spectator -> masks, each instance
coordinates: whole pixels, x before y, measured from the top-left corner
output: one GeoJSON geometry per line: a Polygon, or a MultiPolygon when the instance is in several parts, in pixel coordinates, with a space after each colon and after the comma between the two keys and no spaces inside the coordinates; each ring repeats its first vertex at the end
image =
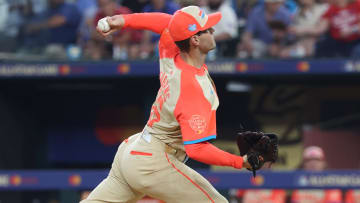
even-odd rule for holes
{"type": "MultiPolygon", "coordinates": [[[[235,10],[237,15],[238,32],[238,36],[242,36],[243,33],[246,25],[246,22],[248,18],[250,12],[255,6],[259,4],[258,1],[259,0],[236,0],[235,6],[235,10]]],[[[238,44],[237,42],[236,44],[238,44]]]]}
{"type": "Polygon", "coordinates": [[[213,35],[217,43],[217,47],[218,55],[223,56],[231,56],[231,54],[236,47],[231,48],[231,45],[234,44],[231,40],[236,38],[238,33],[237,19],[236,14],[232,7],[227,3],[224,2],[224,0],[208,0],[208,3],[206,7],[204,7],[204,11],[207,13],[221,12],[222,16],[222,18],[219,23],[214,26],[215,31],[213,35]],[[226,50],[230,50],[227,53],[226,50]]]}
{"type": "MultiPolygon", "coordinates": [[[[9,6],[6,0],[0,0],[0,41],[2,45],[8,40],[4,39],[7,37],[6,34],[6,23],[8,19],[9,6]]],[[[2,49],[6,47],[2,46],[1,46],[0,51],[5,51],[2,49]]]]}
{"type": "MultiPolygon", "coordinates": [[[[145,6],[142,12],[158,12],[167,13],[172,15],[174,12],[180,8],[180,6],[176,3],[171,0],[151,0],[149,5],[145,6]]],[[[144,36],[142,41],[140,58],[148,58],[152,53],[152,52],[157,44],[158,40],[160,39],[160,35],[157,34],[149,31],[144,31],[144,36]]]]}
{"type": "Polygon", "coordinates": [[[81,18],[80,12],[74,4],[65,3],[64,0],[49,0],[49,9],[46,11],[44,20],[36,23],[32,23],[27,26],[27,32],[34,32],[42,30],[48,29],[50,33],[49,43],[55,43],[65,45],[70,44],[74,44],[76,41],[76,37],[77,31],[81,18]]]}
{"type": "Polygon", "coordinates": [[[161,12],[165,13],[172,14],[177,10],[179,9],[179,5],[176,3],[170,0],[151,0],[149,5],[148,3],[148,5],[144,7],[143,12],[161,12]]]}
{"type": "Polygon", "coordinates": [[[90,15],[86,13],[95,13],[97,9],[97,5],[96,0],[77,0],[76,3],[76,5],[82,14],[83,16],[88,15],[90,15]]]}
{"type": "Polygon", "coordinates": [[[0,51],[13,52],[17,49],[20,44],[19,36],[21,32],[21,28],[26,22],[30,18],[37,14],[41,11],[46,7],[44,0],[27,0],[17,1],[5,0],[1,0],[0,5],[1,21],[0,30],[0,39],[2,46],[0,47],[0,51]]]}
{"type": "Polygon", "coordinates": [[[293,24],[290,29],[291,33],[295,34],[298,39],[297,48],[305,51],[303,56],[308,57],[314,55],[314,49],[315,43],[317,39],[317,36],[311,35],[307,35],[306,33],[302,33],[301,30],[311,29],[319,23],[321,17],[328,8],[328,4],[320,4],[313,0],[299,0],[299,9],[296,13],[294,17],[293,24]]]}
{"type": "Polygon", "coordinates": [[[82,15],[82,20],[80,24],[79,31],[79,42],[82,46],[89,40],[90,40],[92,32],[92,28],[93,20],[98,9],[96,0],[77,0],[76,2],[76,6],[77,6],[82,15]]]}
{"type": "MultiPolygon", "coordinates": [[[[193,5],[194,4],[200,7],[205,7],[207,4],[207,0],[193,0],[193,5]]],[[[191,1],[192,1],[192,0],[188,0],[191,1]]],[[[183,0],[185,1],[187,0],[183,0]]]]}
{"type": "MultiPolygon", "coordinates": [[[[284,0],[284,6],[291,14],[295,14],[295,12],[296,12],[298,8],[297,3],[300,0],[284,0]]],[[[265,2],[263,1],[265,0],[260,0],[261,3],[265,2]]]]}
{"type": "Polygon", "coordinates": [[[138,13],[142,12],[144,8],[149,2],[149,0],[123,0],[122,3],[122,5],[127,7],[134,13],[138,13]]]}
{"type": "Polygon", "coordinates": [[[317,146],[308,146],[310,147],[306,147],[303,153],[303,158],[302,169],[310,171],[321,171],[325,170],[327,166],[326,163],[325,154],[322,148],[321,148],[317,146]]]}
{"type": "MultiPolygon", "coordinates": [[[[342,194],[341,190],[333,189],[335,190],[296,190],[292,193],[291,202],[294,203],[299,203],[303,202],[312,203],[342,203],[342,194]]],[[[303,156],[303,160],[302,169],[310,171],[321,171],[325,170],[327,166],[326,163],[325,154],[321,147],[315,146],[310,146],[304,149],[303,156]]]]}
{"type": "Polygon", "coordinates": [[[257,58],[265,55],[267,51],[267,46],[273,41],[273,36],[270,28],[267,22],[276,20],[282,22],[288,26],[291,22],[291,15],[287,9],[283,5],[283,0],[265,0],[265,4],[256,7],[252,9],[249,16],[245,30],[244,35],[243,33],[242,41],[238,48],[238,56],[242,58],[247,57],[252,57],[257,58]]]}
{"type": "Polygon", "coordinates": [[[358,189],[354,189],[352,190],[348,190],[345,195],[345,203],[360,203],[360,190],[358,189]]]}
{"type": "Polygon", "coordinates": [[[49,0],[49,8],[45,11],[40,19],[38,19],[27,25],[26,30],[27,35],[40,36],[36,34],[48,32],[48,38],[44,39],[45,38],[40,39],[44,44],[44,42],[49,44],[46,50],[56,50],[54,55],[63,54],[65,47],[71,44],[75,44],[77,39],[77,32],[79,25],[81,21],[81,16],[80,12],[74,4],[66,3],[62,0],[49,0]]]}
{"type": "Polygon", "coordinates": [[[258,190],[252,189],[254,190],[247,190],[244,192],[243,201],[245,203],[264,203],[262,202],[271,203],[285,203],[286,201],[286,191],[281,189],[267,190],[258,190]]]}
{"type": "Polygon", "coordinates": [[[44,12],[47,8],[47,4],[48,0],[27,0],[27,1],[32,3],[30,5],[29,3],[27,4],[31,6],[31,13],[35,15],[38,15],[44,12]]]}
{"type": "Polygon", "coordinates": [[[273,39],[268,48],[268,55],[272,57],[280,58],[297,57],[305,55],[303,54],[304,50],[302,49],[298,49],[300,48],[295,45],[295,40],[288,32],[288,26],[284,23],[280,21],[270,21],[269,24],[270,29],[273,34],[273,39]]]}
{"type": "Polygon", "coordinates": [[[329,34],[325,36],[322,40],[317,43],[316,48],[316,56],[321,57],[348,57],[354,54],[354,51],[358,46],[360,42],[360,2],[356,0],[333,0],[328,9],[322,17],[322,18],[316,26],[309,28],[298,29],[297,32],[305,35],[318,36],[324,34],[329,30],[329,34]]]}
{"type": "Polygon", "coordinates": [[[247,18],[249,13],[254,6],[257,5],[258,5],[258,0],[237,0],[236,7],[236,11],[238,18],[242,19],[246,19],[247,18]]]}

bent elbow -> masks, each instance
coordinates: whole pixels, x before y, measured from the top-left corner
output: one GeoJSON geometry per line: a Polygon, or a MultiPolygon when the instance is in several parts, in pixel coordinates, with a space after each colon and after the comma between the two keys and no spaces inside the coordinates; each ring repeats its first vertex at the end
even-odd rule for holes
{"type": "Polygon", "coordinates": [[[196,157],[198,153],[196,151],[194,146],[192,145],[194,144],[189,144],[191,145],[185,145],[184,148],[185,146],[185,151],[188,157],[192,159],[196,159],[196,157]]]}

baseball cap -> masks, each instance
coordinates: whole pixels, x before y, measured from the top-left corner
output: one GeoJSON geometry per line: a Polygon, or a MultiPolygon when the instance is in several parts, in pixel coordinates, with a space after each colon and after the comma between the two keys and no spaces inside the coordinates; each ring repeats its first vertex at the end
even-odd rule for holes
{"type": "Polygon", "coordinates": [[[208,29],[215,25],[220,21],[221,17],[221,13],[219,12],[207,15],[204,11],[197,6],[187,6],[175,12],[170,21],[168,28],[169,28],[169,32],[174,41],[181,41],[186,39],[192,36],[198,32],[208,29]]]}
{"type": "Polygon", "coordinates": [[[306,159],[316,159],[323,160],[325,157],[324,152],[321,147],[315,146],[310,146],[306,148],[305,149],[303,153],[303,158],[306,159]]]}

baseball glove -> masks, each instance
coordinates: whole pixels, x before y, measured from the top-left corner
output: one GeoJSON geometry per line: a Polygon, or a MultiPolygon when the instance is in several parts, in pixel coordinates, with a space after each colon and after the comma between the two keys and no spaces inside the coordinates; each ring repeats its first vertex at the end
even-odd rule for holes
{"type": "Polygon", "coordinates": [[[278,155],[278,140],[277,135],[272,133],[254,132],[247,131],[245,132],[238,133],[237,142],[240,152],[241,156],[247,155],[247,160],[251,167],[247,170],[251,170],[255,178],[256,175],[256,171],[262,167],[265,162],[269,162],[273,163],[276,162],[278,155]]]}

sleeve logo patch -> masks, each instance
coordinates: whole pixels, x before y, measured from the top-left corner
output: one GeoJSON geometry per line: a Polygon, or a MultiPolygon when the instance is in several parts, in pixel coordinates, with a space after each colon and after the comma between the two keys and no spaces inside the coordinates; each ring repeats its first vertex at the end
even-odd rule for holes
{"type": "Polygon", "coordinates": [[[192,117],[188,121],[191,128],[196,134],[200,134],[203,133],[206,128],[206,121],[204,117],[200,115],[192,115],[192,117]]]}

